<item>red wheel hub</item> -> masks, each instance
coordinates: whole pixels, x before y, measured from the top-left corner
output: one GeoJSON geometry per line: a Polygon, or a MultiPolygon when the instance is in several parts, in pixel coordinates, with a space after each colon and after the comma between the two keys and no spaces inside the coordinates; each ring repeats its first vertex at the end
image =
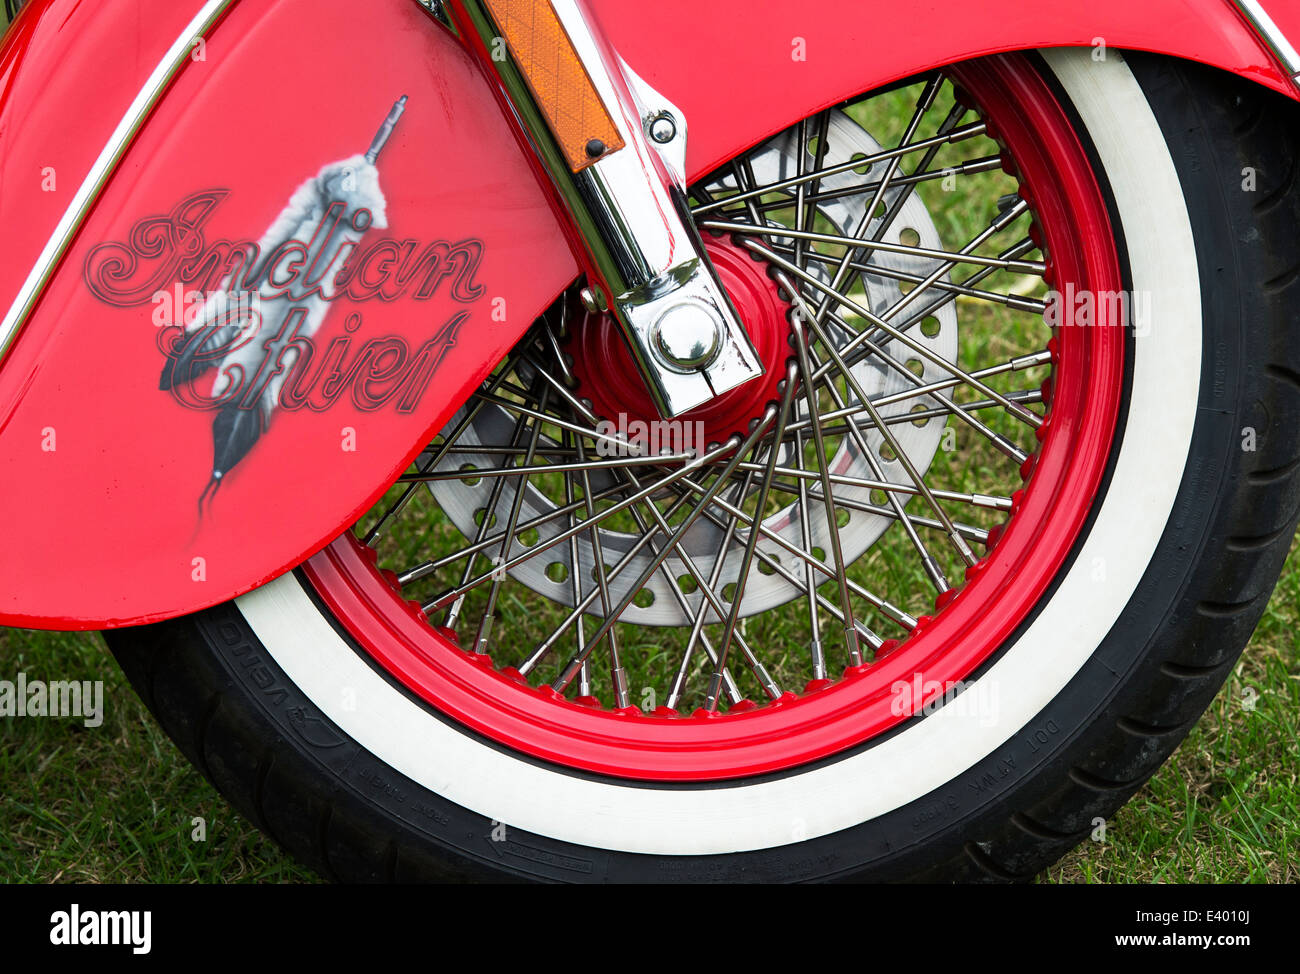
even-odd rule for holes
{"type": "MultiPolygon", "coordinates": [[[[567,700],[546,687],[534,688],[498,669],[489,658],[463,651],[396,590],[393,576],[375,568],[373,553],[347,534],[305,565],[306,577],[359,646],[391,675],[447,717],[520,752],[583,771],[646,780],[711,780],[782,771],[859,746],[907,719],[896,706],[898,685],[946,688],[974,673],[1029,618],[1066,562],[1101,490],[1123,397],[1125,330],[1115,322],[1097,321],[1093,327],[1062,327],[1055,335],[1046,422],[1037,430],[1040,447],[1021,472],[1025,485],[1015,493],[1010,519],[991,535],[986,554],[906,639],[878,654],[874,662],[838,673],[828,686],[768,703],[700,717],[592,708],[567,700]]],[[[1103,293],[1122,290],[1120,263],[1104,197],[1071,122],[1038,72],[1022,56],[999,56],[949,69],[950,76],[976,101],[1033,211],[1051,286],[1103,293]]],[[[785,306],[762,267],[728,241],[711,240],[706,244],[768,368],[768,375],[695,412],[716,437],[741,429],[771,399],[787,353],[785,306]]],[[[657,418],[612,327],[582,328],[572,347],[585,392],[603,415],[657,418]]]]}
{"type": "MultiPolygon", "coordinates": [[[[784,363],[790,354],[788,313],[791,306],[779,295],[779,289],[767,273],[767,266],[727,238],[709,236],[704,243],[721,283],[736,308],[767,373],[677,417],[680,421],[702,423],[705,443],[724,442],[733,434],[745,434],[751,421],[761,416],[767,404],[780,398],[777,387],[785,372],[784,363]]],[[[579,394],[591,400],[595,414],[627,430],[633,422],[649,423],[661,420],[617,325],[608,314],[585,313],[578,321],[566,349],[574,357],[573,372],[579,380],[579,394]]]]}

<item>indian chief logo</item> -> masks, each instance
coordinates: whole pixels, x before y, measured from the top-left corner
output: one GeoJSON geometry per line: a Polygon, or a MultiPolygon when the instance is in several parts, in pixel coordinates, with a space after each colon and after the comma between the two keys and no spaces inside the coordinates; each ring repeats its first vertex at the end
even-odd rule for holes
{"type": "Polygon", "coordinates": [[[259,241],[209,239],[208,226],[230,193],[226,188],[205,189],[188,195],[165,214],[144,217],[133,226],[126,241],[102,243],[89,253],[83,279],[96,298],[120,308],[154,304],[163,364],[158,385],[183,407],[214,411],[212,476],[199,501],[212,493],[266,432],[276,410],[325,410],[345,397],[364,412],[389,406],[401,414],[415,411],[470,312],[465,309],[431,326],[426,340],[416,345],[399,335],[359,339],[362,312],[350,309],[340,334],[322,346],[314,340],[335,301],[389,303],[405,298],[426,302],[441,293],[464,305],[480,299],[485,289],[474,280],[484,249],[479,239],[422,242],[373,236],[369,231],[387,229],[387,206],[375,162],[406,107],[404,95],[394,105],[367,153],[331,163],[299,187],[259,241]]]}

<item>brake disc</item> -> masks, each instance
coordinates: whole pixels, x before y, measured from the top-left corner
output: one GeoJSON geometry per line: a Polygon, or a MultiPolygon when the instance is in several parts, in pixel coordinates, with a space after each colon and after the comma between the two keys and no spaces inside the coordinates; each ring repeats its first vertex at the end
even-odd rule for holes
{"type": "MultiPolygon", "coordinates": [[[[688,559],[670,556],[620,617],[631,625],[690,626],[703,598],[692,575],[714,580],[712,588],[721,594],[737,581],[748,529],[739,527],[726,547],[723,526],[701,517],[688,531],[681,545],[688,559]]],[[[884,175],[887,163],[880,162],[821,178],[815,226],[819,232],[872,239],[880,232],[880,220],[905,196],[895,218],[879,237],[882,242],[939,250],[942,242],[926,207],[907,185],[888,187],[867,226],[861,183],[884,175]],[[835,199],[835,191],[858,186],[857,194],[835,199]]],[[[584,596],[593,590],[596,559],[590,532],[583,532],[507,569],[511,576],[534,591],[563,605],[573,606],[575,570],[584,596]]],[[[479,538],[483,519],[500,531],[515,501],[516,477],[484,477],[471,484],[462,479],[437,480],[428,486],[448,518],[468,540],[479,538]]],[[[483,404],[457,442],[462,451],[438,464],[438,471],[502,466],[501,447],[511,447],[518,415],[503,406],[483,404]],[[497,452],[473,453],[474,446],[499,448],[497,452]]],[[[747,617],[789,602],[803,591],[772,566],[777,563],[803,579],[804,561],[764,536],[744,587],[740,616],[747,617]]],[[[859,484],[835,484],[834,500],[858,505],[839,509],[841,551],[846,565],[860,558],[896,519],[859,508],[884,506],[879,496],[859,484]]],[[[876,469],[850,437],[842,437],[830,467],[832,475],[868,480],[908,483],[907,473],[863,411],[858,418],[863,440],[874,456],[876,469]]],[[[809,499],[806,513],[798,499],[763,518],[764,527],[806,552],[831,551],[824,500],[809,499]]],[[[805,169],[812,169],[813,149],[784,132],[752,155],[752,169],[759,186],[798,176],[800,151],[808,154],[805,169]]],[[[880,154],[883,147],[847,114],[833,112],[821,166],[829,167],[880,154]]],[[[925,474],[938,448],[945,424],[941,416],[888,424],[918,473],[925,474]]],[[[908,329],[909,336],[945,361],[959,357],[956,311],[950,301],[908,329]]],[[[858,385],[873,401],[903,393],[919,383],[871,355],[851,367],[858,385]]],[[[545,515],[584,493],[579,485],[569,495],[561,485],[528,480],[517,519],[520,525],[545,515]]],[[[901,341],[881,336],[876,344],[925,384],[949,378],[948,374],[901,341]]],[[[926,277],[938,266],[931,258],[861,249],[853,257],[897,274],[926,277]]],[[[873,314],[884,316],[904,296],[898,278],[864,274],[857,300],[866,300],[873,314]]],[[[611,599],[620,601],[666,539],[662,534],[645,547],[608,583],[611,599]]],[[[505,559],[513,560],[572,526],[564,515],[512,539],[505,559]]],[[[616,565],[639,540],[642,532],[597,528],[605,566],[616,565]]],[[[887,421],[933,401],[916,396],[879,405],[878,412],[887,421]]],[[[614,489],[627,474],[596,469],[587,473],[594,493],[614,489]]],[[[738,190],[733,173],[703,183],[713,198],[724,198],[738,190]]],[[[848,343],[854,332],[829,320],[822,328],[837,345],[848,343]]],[[[805,271],[828,284],[835,267],[805,259],[805,271]]],[[[852,325],[865,326],[848,309],[833,303],[829,309],[852,325]]],[[[797,395],[791,421],[807,419],[807,402],[797,395]]],[[[561,444],[543,435],[538,444],[543,455],[561,444]]],[[[851,388],[840,383],[847,406],[858,402],[851,388]]],[[[768,237],[767,243],[791,248],[790,238],[768,237]]],[[[804,299],[815,308],[821,298],[810,288],[804,299]]],[[[642,523],[654,529],[653,516],[642,508],[642,523]]],[[[786,444],[780,462],[789,463],[794,449],[786,444]]],[[[466,414],[462,408],[447,426],[454,429],[466,414]]],[[[916,310],[909,307],[898,319],[905,322],[916,310]]],[[[501,558],[499,545],[487,557],[501,558]]],[[[705,621],[719,621],[711,610],[705,621]]]]}

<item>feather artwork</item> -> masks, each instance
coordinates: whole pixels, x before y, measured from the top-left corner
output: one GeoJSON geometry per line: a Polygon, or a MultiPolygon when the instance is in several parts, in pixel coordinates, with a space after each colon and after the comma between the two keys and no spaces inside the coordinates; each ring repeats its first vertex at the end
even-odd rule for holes
{"type": "Polygon", "coordinates": [[[403,95],[394,105],[367,153],[328,164],[294,191],[288,203],[258,242],[257,261],[242,278],[257,285],[255,290],[236,287],[237,270],[222,282],[222,291],[208,295],[184,331],[188,335],[208,329],[207,339],[185,343],[184,352],[167,362],[159,379],[162,390],[195,379],[216,368],[211,397],[217,400],[243,382],[279,365],[267,381],[253,383],[250,392],[237,395],[219,408],[213,424],[213,464],[210,479],[198,502],[215,492],[224,477],[240,462],[268,429],[280,391],[299,354],[293,338],[312,339],[326,318],[335,294],[334,280],[343,261],[370,228],[387,228],[387,209],[375,162],[405,108],[407,97],[403,95]],[[269,260],[286,245],[295,246],[300,266],[314,270],[309,276],[317,286],[294,290],[276,286],[269,260]],[[218,352],[229,349],[218,361],[218,352]]]}

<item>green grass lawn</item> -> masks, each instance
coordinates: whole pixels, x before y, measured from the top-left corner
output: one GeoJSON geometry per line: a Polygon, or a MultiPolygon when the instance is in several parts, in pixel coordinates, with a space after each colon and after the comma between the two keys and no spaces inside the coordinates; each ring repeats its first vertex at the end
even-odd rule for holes
{"type": "MultiPolygon", "coordinates": [[[[105,722],[88,729],[76,720],[0,719],[0,880],[42,882],[315,881],[221,798],[181,756],[135,697],[98,636],[0,630],[0,679],[85,679],[105,682],[105,722]]],[[[1300,562],[1293,552],[1288,568],[1249,647],[1221,694],[1180,750],[1107,827],[1104,841],[1087,842],[1044,875],[1044,881],[1145,882],[1296,881],[1299,826],[1296,716],[1300,699],[1300,653],[1294,636],[1300,626],[1300,562]]],[[[965,297],[958,300],[962,366],[972,369],[1043,347],[1047,336],[1042,320],[965,297]]],[[[1016,191],[1015,181],[999,171],[963,177],[965,193],[951,193],[935,181],[916,189],[946,244],[963,243],[989,223],[998,197],[1016,191]]],[[[938,450],[926,475],[932,487],[1008,494],[1019,485],[1018,472],[984,439],[962,426],[952,447],[938,450]]],[[[914,616],[932,610],[933,594],[902,532],[891,528],[851,569],[856,581],[889,595],[914,616]]],[[[765,660],[785,686],[803,686],[810,633],[797,603],[748,620],[747,639],[772,655],[765,660]]],[[[385,566],[400,569],[464,543],[423,489],[405,516],[419,529],[389,535],[378,547],[385,566]]],[[[676,631],[626,625],[619,627],[635,703],[642,687],[662,685],[662,674],[675,663],[676,631]]],[[[514,597],[519,588],[503,590],[496,630],[529,647],[553,628],[565,611],[514,597]]],[[[850,108],[851,116],[890,146],[903,134],[916,86],[850,108]]],[[[998,272],[981,287],[1041,297],[1043,282],[998,272]]],[[[1000,393],[1035,387],[1047,373],[1035,371],[989,380],[1000,393]]],[[[1000,409],[980,416],[1005,437],[1033,439],[1000,409]]],[[[953,163],[998,151],[985,139],[950,157],[953,163]]],[[[959,579],[962,567],[951,549],[934,547],[948,576],[959,579]]],[[[976,528],[989,528],[1002,517],[970,509],[959,514],[976,528]]],[[[467,601],[468,636],[483,596],[480,590],[467,601]]],[[[741,687],[753,698],[762,694],[752,677],[740,671],[741,687]]],[[[700,664],[691,672],[696,695],[707,681],[708,671],[700,664]]],[[[942,119],[952,103],[946,89],[931,112],[942,119]]],[[[432,579],[411,596],[433,596],[439,589],[432,579]]],[[[638,525],[625,515],[618,529],[635,534],[638,525]]],[[[538,672],[549,679],[559,661],[552,658],[538,672]]],[[[1015,242],[1009,230],[997,246],[1015,242]]],[[[790,499],[770,503],[769,515],[790,499]]],[[[948,164],[940,154],[932,168],[948,164]]]]}

